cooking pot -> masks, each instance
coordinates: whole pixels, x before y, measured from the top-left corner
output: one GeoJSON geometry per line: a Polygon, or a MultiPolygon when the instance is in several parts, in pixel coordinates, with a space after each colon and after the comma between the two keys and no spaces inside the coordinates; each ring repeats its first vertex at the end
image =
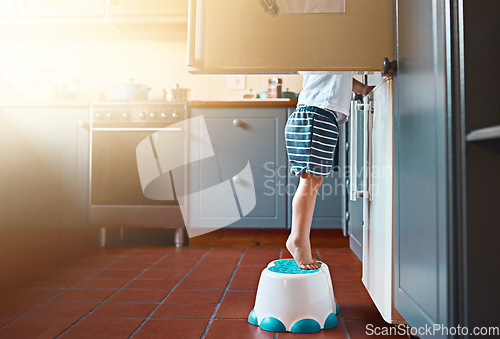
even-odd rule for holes
{"type": "Polygon", "coordinates": [[[141,84],[137,84],[133,83],[133,78],[130,83],[118,84],[106,90],[105,93],[106,99],[111,100],[148,100],[148,94],[151,88],[145,85],[141,84]]]}
{"type": "Polygon", "coordinates": [[[293,100],[297,99],[297,94],[293,92],[289,91],[288,87],[287,89],[286,87],[286,91],[282,92],[282,98],[287,98],[291,100],[293,100]]]}
{"type": "Polygon", "coordinates": [[[188,93],[189,89],[179,87],[179,84],[176,84],[176,88],[165,90],[164,91],[164,99],[168,101],[187,101],[188,93]]]}

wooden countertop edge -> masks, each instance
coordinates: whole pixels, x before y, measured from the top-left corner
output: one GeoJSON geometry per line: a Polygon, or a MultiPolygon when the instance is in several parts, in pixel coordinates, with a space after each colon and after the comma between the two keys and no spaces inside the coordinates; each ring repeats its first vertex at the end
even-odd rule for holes
{"type": "Polygon", "coordinates": [[[240,101],[189,101],[187,105],[191,107],[210,106],[248,106],[252,107],[257,106],[297,106],[297,100],[283,101],[277,100],[279,101],[267,100],[269,101],[263,100],[242,100],[240,101]]]}
{"type": "MultiPolygon", "coordinates": [[[[201,100],[199,101],[189,101],[187,106],[194,107],[207,107],[205,106],[213,107],[217,106],[219,107],[224,106],[228,107],[232,106],[263,107],[275,106],[288,107],[297,106],[297,100],[253,100],[223,101],[205,101],[201,100]]],[[[91,101],[39,101],[41,102],[34,101],[30,102],[18,101],[0,101],[0,107],[28,107],[32,108],[41,107],[65,107],[86,108],[90,108],[91,101]]],[[[153,102],[152,100],[151,104],[170,103],[168,102],[153,102]]],[[[121,104],[118,101],[117,104],[121,104]]]]}

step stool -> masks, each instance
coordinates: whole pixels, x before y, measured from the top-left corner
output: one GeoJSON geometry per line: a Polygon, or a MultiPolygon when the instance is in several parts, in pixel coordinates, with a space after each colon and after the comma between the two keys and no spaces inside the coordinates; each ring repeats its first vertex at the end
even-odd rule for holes
{"type": "Polygon", "coordinates": [[[274,332],[312,333],[335,327],[339,324],[336,316],[338,312],[338,306],[334,297],[333,288],[328,267],[324,262],[319,269],[307,270],[299,268],[294,259],[281,259],[270,262],[261,274],[256,295],[255,307],[248,316],[248,323],[258,326],[264,330],[274,332]]]}

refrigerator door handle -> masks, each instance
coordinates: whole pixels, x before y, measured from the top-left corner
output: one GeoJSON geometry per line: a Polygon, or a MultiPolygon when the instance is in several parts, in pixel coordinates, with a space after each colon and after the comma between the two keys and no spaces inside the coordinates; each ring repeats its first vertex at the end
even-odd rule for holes
{"type": "Polygon", "coordinates": [[[363,186],[362,197],[370,202],[371,200],[371,139],[372,113],[372,103],[369,96],[365,96],[363,100],[363,104],[358,106],[363,107],[364,121],[363,141],[364,139],[363,166],[364,169],[363,174],[364,179],[363,182],[363,186]]]}
{"type": "Polygon", "coordinates": [[[372,119],[371,114],[372,108],[372,104],[369,96],[364,96],[364,103],[351,102],[351,119],[352,123],[350,125],[350,145],[351,149],[350,156],[350,171],[351,175],[350,182],[350,200],[355,202],[357,198],[366,198],[371,201],[370,184],[370,167],[371,153],[368,148],[369,148],[371,144],[369,139],[371,134],[371,123],[372,119]],[[363,149],[363,162],[362,166],[363,170],[363,189],[360,191],[357,190],[358,183],[357,182],[358,177],[357,168],[357,139],[358,127],[356,123],[358,111],[363,111],[363,129],[361,133],[363,133],[363,141],[364,145],[363,149]],[[353,169],[355,172],[353,175],[353,169]]]}
{"type": "Polygon", "coordinates": [[[357,145],[357,112],[356,101],[352,100],[351,103],[351,108],[350,138],[349,146],[350,150],[350,172],[350,187],[349,192],[351,201],[356,201],[357,197],[357,154],[358,150],[357,145]]]}

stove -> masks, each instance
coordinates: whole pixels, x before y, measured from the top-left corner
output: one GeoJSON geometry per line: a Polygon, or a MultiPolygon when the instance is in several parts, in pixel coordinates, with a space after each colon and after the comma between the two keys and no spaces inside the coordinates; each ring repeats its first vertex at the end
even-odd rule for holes
{"type": "MultiPolygon", "coordinates": [[[[124,228],[175,228],[175,246],[182,246],[184,237],[184,223],[177,199],[174,194],[170,200],[153,200],[145,197],[142,189],[137,165],[136,150],[140,142],[151,137],[152,134],[159,130],[165,131],[169,125],[185,120],[188,116],[187,102],[168,102],[146,101],[137,102],[107,101],[91,103],[91,147],[90,152],[91,156],[90,177],[91,224],[99,229],[99,242],[102,247],[106,245],[106,228],[116,227],[120,228],[120,235],[123,236],[124,228]]],[[[176,133],[174,138],[185,138],[183,132],[173,129],[172,134],[176,133]]],[[[185,148],[186,142],[176,144],[177,148],[185,148]]],[[[185,149],[176,149],[178,154],[185,154],[185,149]]]]}
{"type": "Polygon", "coordinates": [[[91,104],[91,127],[125,127],[134,126],[138,127],[147,126],[165,126],[183,120],[187,118],[187,102],[157,102],[153,101],[133,102],[112,101],[110,102],[96,102],[91,104]]]}

